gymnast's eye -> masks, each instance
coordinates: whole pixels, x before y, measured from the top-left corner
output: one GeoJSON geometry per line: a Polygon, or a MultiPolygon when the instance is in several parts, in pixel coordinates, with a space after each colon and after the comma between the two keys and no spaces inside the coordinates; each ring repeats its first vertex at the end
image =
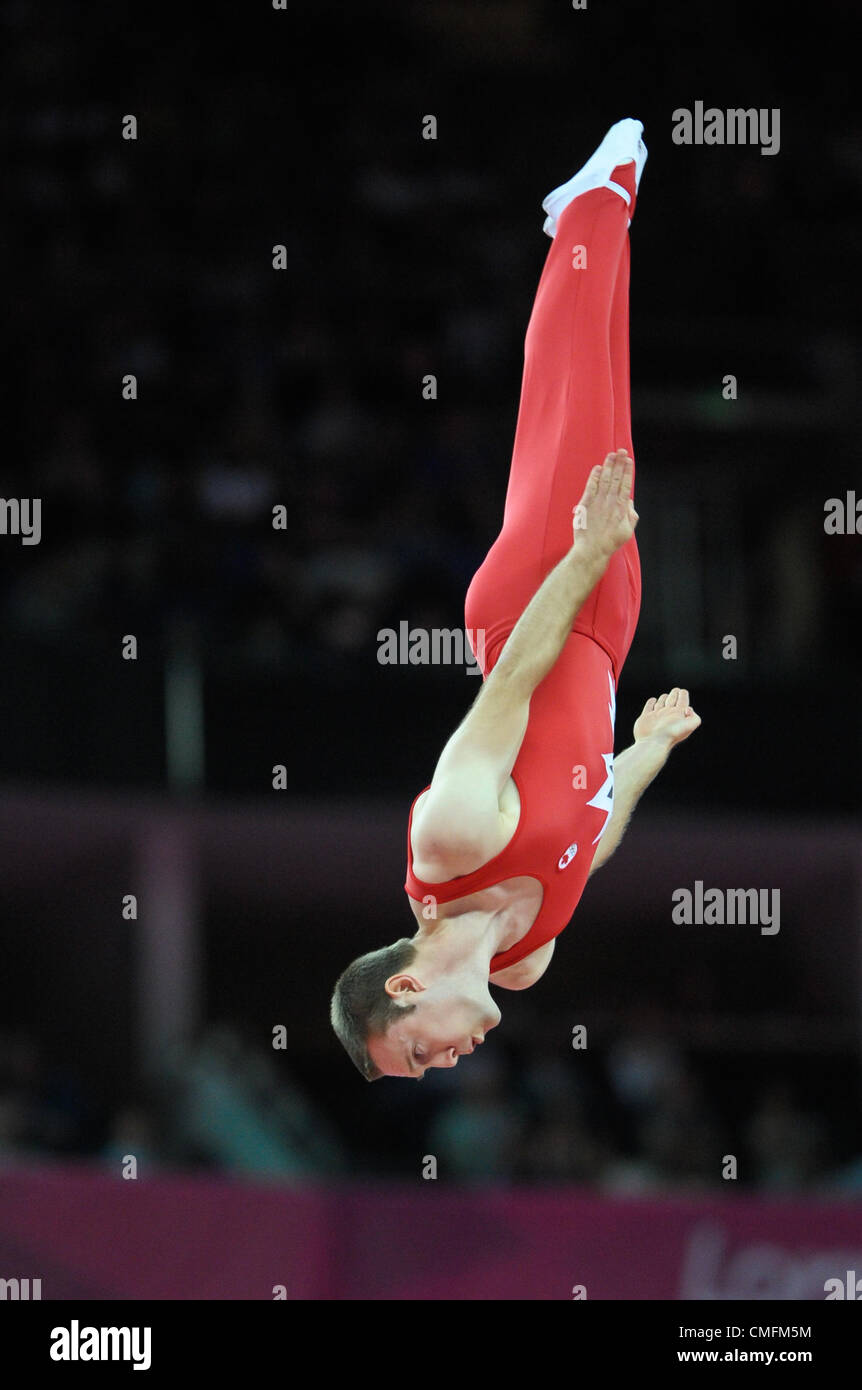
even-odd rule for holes
{"type": "Polygon", "coordinates": [[[424,1058],[424,1053],[419,1047],[415,1048],[413,1054],[414,1058],[417,1062],[421,1062],[424,1058]]]}

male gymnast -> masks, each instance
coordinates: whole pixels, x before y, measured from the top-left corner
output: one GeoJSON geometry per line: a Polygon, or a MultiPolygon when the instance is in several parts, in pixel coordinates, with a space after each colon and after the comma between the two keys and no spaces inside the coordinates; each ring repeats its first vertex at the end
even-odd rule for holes
{"type": "Polygon", "coordinates": [[[664,765],[672,749],[701,725],[685,688],[648,699],[633,729],[634,744],[613,759],[616,686],[636,628],[640,604],[629,377],[629,229],[647,153],[639,120],[625,119],[613,125],[585,167],[544,200],[545,230],[552,239],[526,334],[522,390],[502,529],[469,587],[464,608],[467,632],[484,631],[483,684],[468,713],[444,747],[430,783],[412,803],[408,825],[406,890],[416,925],[414,935],[357,958],[339,977],[331,1002],[332,1027],[364,1077],[422,1077],[431,1067],[449,1067],[479,1046],[502,1016],[488,985],[514,990],[529,988],[543,975],[592,873],[610,858],[642,793],[664,765]]]}

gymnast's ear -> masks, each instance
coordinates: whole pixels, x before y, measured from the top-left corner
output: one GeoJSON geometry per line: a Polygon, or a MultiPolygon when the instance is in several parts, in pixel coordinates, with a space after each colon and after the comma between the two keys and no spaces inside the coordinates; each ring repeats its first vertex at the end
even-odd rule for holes
{"type": "Polygon", "coordinates": [[[391,976],[385,981],[384,988],[386,993],[393,998],[399,998],[415,992],[422,992],[426,987],[413,975],[403,972],[391,976]]]}

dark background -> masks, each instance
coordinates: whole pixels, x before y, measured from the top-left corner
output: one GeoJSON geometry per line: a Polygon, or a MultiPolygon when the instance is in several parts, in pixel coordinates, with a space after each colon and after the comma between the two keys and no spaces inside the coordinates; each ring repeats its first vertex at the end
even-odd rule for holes
{"type": "MultiPolygon", "coordinates": [[[[859,490],[858,284],[862,127],[849,48],[856,8],[826,3],[794,20],[787,7],[533,3],[306,4],[208,7],[164,18],[127,4],[84,9],[16,0],[4,8],[4,449],[0,496],[43,498],[41,544],[0,535],[0,766],[9,828],[2,859],[4,1046],[0,1142],[9,1152],[96,1155],[135,1142],[161,1162],[230,1167],[241,1160],[211,1136],[237,1119],[187,1123],[189,1071],[203,1056],[271,1120],[287,1157],[302,1150],[308,1172],[410,1173],[429,1143],[465,1178],[594,1181],[617,1188],[717,1184],[716,1149],[746,1154],[746,1182],[769,1188],[841,1182],[858,1153],[858,1001],[861,537],[824,534],[825,501],[859,490]],[[619,748],[648,694],[687,684],[704,724],[651,788],[637,818],[678,836],[705,825],[748,846],[813,826],[806,891],[787,898],[781,944],[719,934],[681,959],[678,932],[648,900],[611,923],[598,879],[559,948],[556,969],[529,997],[507,996],[497,1051],[461,1081],[438,1075],[421,1088],[363,1085],[327,1029],[328,990],[348,959],[408,929],[401,885],[407,809],[476,689],[462,669],[379,666],[376,633],[386,626],[460,626],[465,588],[499,529],[518,400],[523,336],[545,252],[540,200],[584,162],[610,123],[628,114],[643,120],[649,156],[632,233],[631,353],[644,607],[618,701],[619,748]],[[194,1007],[177,1019],[173,1067],[143,1066],[134,937],[116,938],[116,900],[135,882],[139,808],[158,818],[226,816],[200,858],[194,1007]],[[674,145],[672,112],[706,106],[780,108],[780,150],[674,145]],[[317,876],[339,860],[331,807],[380,833],[333,905],[315,906],[317,876]],[[177,679],[200,705],[203,754],[184,774],[166,751],[166,692],[177,679]],[[600,1041],[572,1079],[569,1035],[590,1007],[600,1041]],[[238,852],[243,826],[259,815],[273,846],[262,870],[238,852]],[[812,975],[823,939],[847,969],[833,991],[812,975]],[[290,1018],[288,1054],[268,1048],[274,1022],[290,1018]],[[834,862],[816,859],[835,833],[847,847],[834,862]],[[120,659],[124,634],[138,637],[138,661],[120,659]],[[135,373],[139,399],[122,400],[121,378],[135,373]],[[138,140],[120,138],[125,114],[137,116],[138,140]],[[271,789],[273,765],[286,765],[287,791],[271,789]],[[422,399],[424,374],[438,377],[438,400],[422,399]],[[273,505],[287,507],[288,530],[272,530],[273,505]],[[438,139],[420,138],[425,114],[437,116],[438,139]],[[725,374],[737,376],[738,400],[722,399],[725,374]],[[721,656],[727,633],[738,638],[736,661],[721,656]],[[274,245],[286,246],[287,269],[272,269],[274,245]]],[[[646,848],[635,827],[613,871],[636,888],[646,848]]],[[[264,1142],[248,1141],[249,1166],[275,1172],[264,1142]]],[[[671,886],[700,874],[685,849],[671,886]]]]}

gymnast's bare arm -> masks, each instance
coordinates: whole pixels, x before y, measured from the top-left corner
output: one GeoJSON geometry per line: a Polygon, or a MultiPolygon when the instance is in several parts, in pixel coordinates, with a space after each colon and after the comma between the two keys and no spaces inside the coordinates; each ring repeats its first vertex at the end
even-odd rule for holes
{"type": "Polygon", "coordinates": [[[429,792],[413,824],[413,846],[416,859],[442,879],[475,869],[496,854],[511,834],[511,809],[500,805],[527,729],[530,696],[558,659],[578,612],[604,573],[612,554],[632,537],[638,519],[631,501],[633,462],[624,449],[608,455],[604,463],[593,469],[578,510],[581,516],[569,551],[544,581],[518,620],[491,675],[486,680],[464,721],[447,742],[437,765],[429,792]]]}
{"type": "MultiPolygon", "coordinates": [[[[590,873],[607,861],[622,838],[631,815],[645,789],[664,766],[673,747],[688,738],[701,725],[701,719],[690,705],[688,689],[675,687],[670,692],[649,699],[634,726],[634,743],[615,759],[614,808],[598,847],[590,873]]],[[[490,976],[490,983],[511,990],[521,990],[531,987],[548,969],[556,941],[551,940],[521,961],[490,976]]]]}
{"type": "Polygon", "coordinates": [[[614,759],[614,785],[613,810],[600,841],[590,871],[590,876],[608,860],[620,842],[632,813],[642,794],[664,766],[673,747],[688,738],[701,724],[701,719],[691,706],[687,689],[674,687],[671,691],[649,699],[634,726],[634,743],[614,759]]]}

